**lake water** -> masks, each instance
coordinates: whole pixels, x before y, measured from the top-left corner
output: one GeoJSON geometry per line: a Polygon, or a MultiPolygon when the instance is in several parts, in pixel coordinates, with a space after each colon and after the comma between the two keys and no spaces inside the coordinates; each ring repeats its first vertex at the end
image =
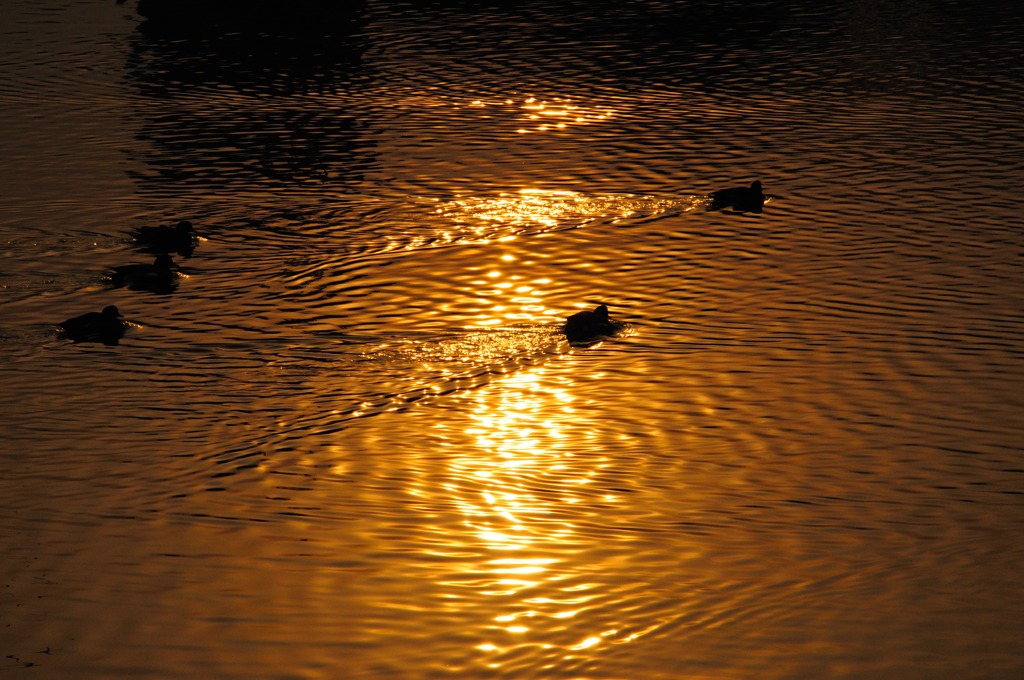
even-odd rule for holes
{"type": "Polygon", "coordinates": [[[132,1],[4,0],[0,4],[0,500],[0,676],[46,678],[572,678],[577,679],[1024,678],[1024,219],[1024,44],[1020,4],[868,0],[855,2],[376,1],[303,22],[202,16],[144,22],[132,1]],[[191,220],[203,237],[170,293],[113,288],[103,280],[108,267],[152,261],[128,239],[133,228],[191,220]],[[56,322],[115,303],[132,326],[117,346],[58,339],[56,322]],[[604,302],[626,329],[591,348],[570,347],[559,331],[564,317],[604,302]],[[708,193],[761,179],[770,198],[761,214],[708,211],[708,193]]]}

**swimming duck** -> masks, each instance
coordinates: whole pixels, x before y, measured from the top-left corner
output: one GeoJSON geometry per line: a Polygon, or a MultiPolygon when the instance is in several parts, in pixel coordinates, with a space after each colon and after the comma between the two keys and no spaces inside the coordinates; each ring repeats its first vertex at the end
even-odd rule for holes
{"type": "Polygon", "coordinates": [[[711,194],[712,202],[708,210],[722,210],[728,208],[738,212],[750,212],[761,213],[765,200],[760,180],[754,180],[749,187],[733,187],[717,191],[711,194]]]}
{"type": "Polygon", "coordinates": [[[125,265],[111,268],[107,276],[112,285],[116,287],[126,286],[133,290],[142,290],[157,293],[170,293],[173,289],[177,282],[177,273],[173,270],[177,266],[170,255],[164,253],[157,256],[152,264],[141,264],[125,265]]]}
{"type": "Polygon", "coordinates": [[[621,330],[624,324],[611,320],[607,306],[602,304],[591,311],[581,311],[568,317],[562,329],[564,334],[571,344],[592,344],[604,337],[612,335],[621,330]]]}
{"type": "Polygon", "coordinates": [[[125,331],[125,324],[116,306],[111,305],[106,307],[100,312],[91,312],[69,319],[58,324],[61,329],[60,336],[71,340],[76,343],[81,342],[101,342],[107,345],[116,345],[125,331]]]}
{"type": "Polygon", "coordinates": [[[174,227],[166,226],[144,226],[137,229],[133,235],[136,243],[146,251],[156,253],[177,253],[185,257],[190,257],[194,251],[198,236],[191,222],[187,220],[181,220],[174,227]]]}

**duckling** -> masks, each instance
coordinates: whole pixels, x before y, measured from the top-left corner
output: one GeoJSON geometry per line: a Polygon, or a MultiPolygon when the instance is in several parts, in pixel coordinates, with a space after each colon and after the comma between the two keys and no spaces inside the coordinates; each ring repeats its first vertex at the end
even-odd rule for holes
{"type": "Polygon", "coordinates": [[[83,342],[101,342],[106,345],[117,345],[125,330],[125,324],[117,307],[113,305],[109,305],[100,312],[91,312],[69,319],[58,324],[61,329],[60,336],[71,340],[76,343],[83,342]]]}
{"type": "Polygon", "coordinates": [[[578,345],[593,344],[604,337],[613,335],[625,326],[621,322],[617,322],[610,319],[607,305],[601,304],[591,311],[582,311],[569,316],[563,326],[562,331],[571,344],[578,345]]]}
{"type": "Polygon", "coordinates": [[[130,290],[145,291],[164,294],[170,293],[177,284],[177,274],[174,270],[177,266],[170,255],[164,253],[157,256],[152,264],[136,264],[113,267],[107,275],[108,280],[116,287],[127,286],[130,290]]]}
{"type": "Polygon", "coordinates": [[[708,210],[722,210],[728,208],[738,212],[748,212],[761,213],[765,200],[760,180],[754,180],[749,187],[733,187],[717,191],[711,194],[712,202],[708,210]]]}
{"type": "Polygon", "coordinates": [[[141,227],[134,232],[133,237],[139,247],[149,252],[156,253],[177,253],[185,257],[190,257],[194,251],[198,237],[191,222],[187,220],[181,220],[174,226],[141,227]]]}

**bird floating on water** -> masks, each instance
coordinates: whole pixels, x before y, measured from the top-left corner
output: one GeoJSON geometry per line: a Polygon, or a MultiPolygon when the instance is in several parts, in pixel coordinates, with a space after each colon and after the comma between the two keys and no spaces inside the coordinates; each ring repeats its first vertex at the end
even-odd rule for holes
{"type": "Polygon", "coordinates": [[[125,286],[133,290],[142,290],[157,293],[170,293],[176,285],[178,275],[175,270],[177,266],[170,254],[162,253],[156,257],[152,264],[135,264],[112,267],[107,277],[111,284],[117,287],[125,286]]]}
{"type": "Polygon", "coordinates": [[[154,253],[177,253],[185,257],[191,257],[200,236],[195,231],[192,223],[187,220],[182,220],[173,226],[143,226],[136,230],[133,235],[135,241],[144,250],[154,253]]]}
{"type": "Polygon", "coordinates": [[[708,210],[718,210],[731,209],[737,212],[748,212],[761,213],[765,200],[760,180],[755,180],[747,187],[733,187],[713,192],[710,196],[712,200],[708,210]]]}
{"type": "Polygon", "coordinates": [[[572,345],[590,345],[606,337],[613,335],[623,328],[625,324],[610,319],[608,308],[605,304],[601,304],[591,311],[582,311],[569,316],[561,330],[572,345]]]}
{"type": "Polygon", "coordinates": [[[60,336],[71,340],[76,343],[83,342],[100,342],[107,345],[116,345],[124,333],[126,326],[117,307],[113,305],[109,305],[100,312],[91,312],[69,319],[58,324],[61,329],[60,336]]]}

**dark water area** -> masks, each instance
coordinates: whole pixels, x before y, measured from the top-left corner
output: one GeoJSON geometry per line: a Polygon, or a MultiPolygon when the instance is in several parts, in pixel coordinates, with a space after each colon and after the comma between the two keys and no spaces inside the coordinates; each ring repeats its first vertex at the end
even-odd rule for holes
{"type": "Polygon", "coordinates": [[[1024,556],[1024,249],[1019,187],[1024,179],[1024,11],[1012,3],[922,2],[409,2],[291,3],[289,13],[216,11],[188,1],[166,15],[161,3],[0,0],[0,588],[0,676],[50,678],[1022,678],[1024,611],[1019,572],[1024,556]],[[189,219],[201,237],[191,252],[176,253],[173,286],[111,285],[110,268],[154,262],[132,231],[189,219]],[[115,304],[129,325],[115,345],[59,337],[58,322],[115,304]],[[560,330],[565,317],[604,302],[624,329],[592,346],[570,346],[560,330]],[[712,192],[761,179],[768,199],[761,213],[710,210],[712,192]]]}

